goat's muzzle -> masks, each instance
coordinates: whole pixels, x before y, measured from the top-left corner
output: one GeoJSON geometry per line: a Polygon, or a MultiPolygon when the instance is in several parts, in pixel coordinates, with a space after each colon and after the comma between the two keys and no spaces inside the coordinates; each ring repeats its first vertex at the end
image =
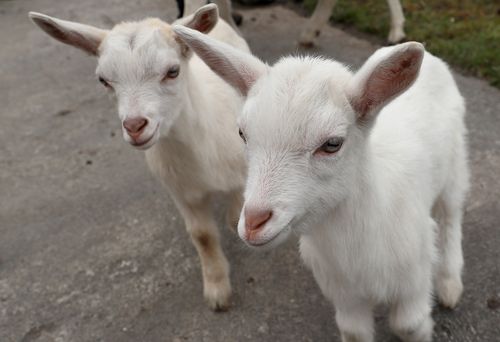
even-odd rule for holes
{"type": "Polygon", "coordinates": [[[146,118],[142,117],[132,117],[134,118],[129,118],[123,121],[123,126],[129,136],[135,141],[137,140],[144,131],[148,124],[148,120],[146,118]]]}

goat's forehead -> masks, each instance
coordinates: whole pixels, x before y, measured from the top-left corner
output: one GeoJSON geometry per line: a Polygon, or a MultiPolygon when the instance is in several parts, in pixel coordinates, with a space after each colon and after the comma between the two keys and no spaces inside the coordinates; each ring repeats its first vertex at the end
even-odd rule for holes
{"type": "Polygon", "coordinates": [[[157,19],[148,19],[141,22],[124,23],[117,25],[110,31],[100,47],[100,57],[98,63],[97,72],[111,78],[120,78],[120,75],[133,75],[137,73],[143,76],[148,74],[161,72],[170,64],[177,64],[179,61],[179,47],[174,38],[173,33],[169,25],[157,19]]]}
{"type": "Polygon", "coordinates": [[[137,52],[146,48],[152,50],[160,48],[166,48],[170,47],[176,49],[177,45],[174,38],[174,34],[169,24],[163,22],[158,19],[147,19],[139,22],[127,22],[116,25],[107,35],[100,48],[101,55],[116,53],[132,53],[137,52]]]}
{"type": "Polygon", "coordinates": [[[306,143],[326,134],[344,134],[352,119],[347,100],[344,91],[346,85],[351,76],[350,72],[344,67],[338,63],[310,57],[284,59],[274,66],[267,75],[260,79],[255,89],[246,102],[240,121],[251,133],[266,136],[274,136],[284,141],[295,141],[299,144],[306,143]]]}

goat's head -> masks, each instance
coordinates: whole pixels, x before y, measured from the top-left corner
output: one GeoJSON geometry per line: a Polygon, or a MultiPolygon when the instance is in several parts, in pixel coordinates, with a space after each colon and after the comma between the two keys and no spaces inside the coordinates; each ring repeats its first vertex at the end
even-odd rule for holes
{"type": "MultiPolygon", "coordinates": [[[[41,14],[31,12],[30,17],[41,29],[54,38],[64,43],[78,48],[90,54],[98,57],[98,65],[96,71],[97,78],[103,85],[116,95],[124,139],[137,148],[146,149],[152,146],[160,136],[167,135],[172,125],[179,116],[184,99],[183,94],[186,90],[186,69],[188,60],[192,54],[188,46],[177,38],[170,25],[158,19],[148,19],[138,22],[128,22],[119,24],[110,30],[104,30],[90,26],[58,19],[41,14]]],[[[218,11],[216,5],[211,4],[202,7],[191,16],[181,19],[175,23],[206,33],[212,30],[218,19],[218,11]]]]}
{"type": "Polygon", "coordinates": [[[363,186],[356,183],[357,175],[363,171],[361,160],[365,153],[367,137],[376,115],[382,107],[409,87],[418,75],[423,55],[423,47],[418,43],[408,43],[377,51],[357,73],[353,74],[339,63],[318,58],[285,58],[270,68],[256,58],[186,28],[174,27],[174,31],[217,73],[247,97],[241,114],[238,119],[240,134],[246,142],[249,167],[244,206],[238,226],[239,236],[250,245],[257,246],[268,244],[274,245],[284,240],[290,231],[298,229],[302,232],[344,200],[354,186],[363,186]]]}

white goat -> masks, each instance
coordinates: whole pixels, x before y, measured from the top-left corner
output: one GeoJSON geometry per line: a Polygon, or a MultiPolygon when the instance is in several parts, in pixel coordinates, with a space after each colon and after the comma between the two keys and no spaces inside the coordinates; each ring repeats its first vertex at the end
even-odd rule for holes
{"type": "Polygon", "coordinates": [[[322,291],[335,305],[337,323],[344,341],[372,341],[374,328],[372,309],[378,303],[390,304],[390,326],[404,341],[431,341],[432,332],[431,303],[434,277],[439,300],[448,307],[454,307],[462,293],[461,271],[463,264],[461,241],[462,208],[468,185],[464,119],[464,102],[446,65],[439,59],[425,52],[421,44],[413,42],[380,49],[354,74],[338,62],[316,58],[286,57],[270,68],[256,58],[187,28],[174,26],[174,31],[217,73],[248,98],[238,119],[242,135],[246,141],[249,166],[244,208],[238,226],[239,236],[251,246],[275,245],[284,240],[291,231],[300,232],[300,251],[305,262],[311,269],[322,291]],[[436,239],[439,247],[439,260],[434,249],[436,239]]]}
{"type": "MultiPolygon", "coordinates": [[[[182,216],[201,260],[205,297],[212,309],[224,309],[228,307],[231,291],[228,263],[220,247],[218,233],[211,209],[210,196],[215,192],[226,192],[232,200],[227,219],[236,226],[242,203],[242,192],[246,176],[246,167],[243,144],[238,134],[235,115],[241,108],[243,100],[234,90],[216,75],[177,38],[170,25],[158,19],[147,19],[143,21],[118,24],[110,31],[57,19],[36,13],[30,13],[30,18],[44,31],[57,40],[76,47],[98,57],[97,75],[101,83],[114,92],[117,98],[119,115],[122,122],[124,139],[132,145],[146,151],[146,160],[151,170],[167,188],[182,216]]],[[[248,53],[248,46],[242,38],[223,21],[218,22],[218,14],[216,5],[206,5],[198,10],[195,14],[176,22],[201,31],[248,53]]]]}
{"type": "MultiPolygon", "coordinates": [[[[332,11],[337,1],[338,0],[319,0],[311,17],[306,24],[300,35],[299,42],[301,45],[310,47],[314,45],[316,39],[320,34],[321,30],[328,21],[332,14],[332,11]]],[[[399,0],[386,0],[389,7],[391,19],[391,28],[387,39],[389,43],[394,44],[400,42],[405,38],[404,27],[404,22],[405,20],[401,4],[399,0]]]]}

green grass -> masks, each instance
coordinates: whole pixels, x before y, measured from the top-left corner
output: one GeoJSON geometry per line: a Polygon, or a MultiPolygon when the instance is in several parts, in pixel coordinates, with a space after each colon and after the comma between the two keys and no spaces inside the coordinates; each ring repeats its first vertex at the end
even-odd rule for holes
{"type": "MultiPolygon", "coordinates": [[[[500,3],[494,0],[401,0],[406,19],[405,28],[407,39],[423,42],[429,51],[469,74],[485,78],[494,86],[500,87],[500,3]]],[[[389,31],[390,24],[388,6],[385,0],[339,0],[333,11],[333,21],[354,27],[360,31],[373,34],[385,39],[389,31]]],[[[317,0],[304,0],[305,8],[312,11],[317,0]]]]}

